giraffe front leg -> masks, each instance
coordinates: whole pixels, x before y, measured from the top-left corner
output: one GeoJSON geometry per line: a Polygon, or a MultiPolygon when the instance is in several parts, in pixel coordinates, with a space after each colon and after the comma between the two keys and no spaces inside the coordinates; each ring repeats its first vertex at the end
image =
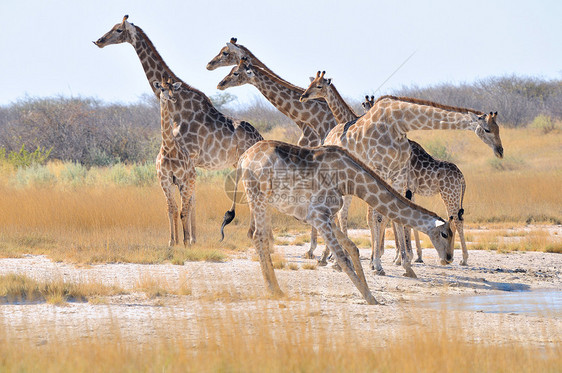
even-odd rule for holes
{"type": "Polygon", "coordinates": [[[381,257],[384,252],[384,227],[381,233],[380,227],[383,222],[383,216],[375,212],[376,211],[369,206],[367,215],[368,225],[370,229],[371,233],[371,260],[370,262],[371,268],[376,274],[381,276],[385,275],[385,271],[382,267],[381,257]]]}
{"type": "Polygon", "coordinates": [[[317,231],[313,226],[311,229],[310,248],[303,256],[303,258],[308,259],[314,259],[314,250],[316,249],[317,245],[317,231]]]}
{"type": "Polygon", "coordinates": [[[169,227],[170,237],[168,245],[170,247],[174,246],[177,242],[178,238],[178,228],[177,224],[178,220],[178,210],[173,194],[171,181],[161,178],[160,179],[161,186],[166,199],[168,215],[169,223],[169,227]]]}
{"type": "Polygon", "coordinates": [[[191,220],[193,213],[193,208],[192,204],[194,200],[193,197],[193,185],[189,185],[189,183],[185,183],[180,185],[179,190],[180,190],[181,206],[181,211],[180,216],[182,224],[184,237],[183,240],[184,247],[186,247],[192,243],[194,238],[191,234],[191,225],[192,221],[191,220]]]}
{"type": "Polygon", "coordinates": [[[338,241],[342,245],[344,249],[349,255],[351,257],[354,269],[359,278],[364,284],[364,286],[368,287],[365,277],[362,265],[361,266],[359,250],[352,240],[349,239],[337,226],[338,225],[333,224],[333,230],[338,241]]]}
{"type": "Polygon", "coordinates": [[[417,277],[411,266],[406,249],[404,229],[403,225],[399,224],[396,224],[396,230],[401,242],[400,243],[401,248],[402,266],[406,270],[404,276],[413,278],[417,278],[417,277]]]}
{"type": "Polygon", "coordinates": [[[393,221],[391,224],[393,231],[395,243],[395,256],[393,260],[393,263],[398,266],[401,265],[402,261],[401,254],[401,247],[400,243],[401,241],[399,237],[397,232],[396,225],[393,221]]]}
{"type": "Polygon", "coordinates": [[[366,283],[364,276],[362,277],[352,269],[351,264],[348,258],[345,254],[336,237],[333,230],[331,219],[326,215],[323,220],[319,215],[315,220],[315,225],[324,238],[327,246],[333,254],[337,262],[345,273],[346,273],[368,304],[373,305],[378,303],[371,293],[366,283]]]}
{"type": "Polygon", "coordinates": [[[197,240],[196,239],[196,224],[195,203],[195,192],[193,191],[189,208],[190,208],[189,215],[189,236],[190,244],[195,244],[197,240]]]}
{"type": "MultiPolygon", "coordinates": [[[[461,244],[463,258],[460,263],[460,265],[465,266],[469,265],[468,264],[468,252],[465,240],[463,228],[463,221],[456,218],[454,218],[454,222],[456,230],[458,231],[461,244]]],[[[454,234],[454,229],[453,232],[454,234]]]]}
{"type": "Polygon", "coordinates": [[[421,263],[423,263],[422,255],[422,251],[421,242],[419,237],[419,233],[417,230],[413,230],[416,243],[417,253],[417,257],[416,262],[421,263]]]}
{"type": "Polygon", "coordinates": [[[348,216],[349,210],[352,200],[352,196],[346,195],[348,196],[343,196],[343,204],[337,215],[338,219],[339,228],[347,237],[348,233],[348,216]]]}

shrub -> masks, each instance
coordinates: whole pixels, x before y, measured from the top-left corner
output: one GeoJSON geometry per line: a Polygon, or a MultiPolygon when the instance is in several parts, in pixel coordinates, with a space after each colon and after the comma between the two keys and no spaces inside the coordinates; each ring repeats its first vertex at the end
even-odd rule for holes
{"type": "Polygon", "coordinates": [[[88,174],[88,170],[82,165],[78,163],[69,163],[65,165],[65,167],[60,174],[60,179],[64,182],[70,185],[75,186],[79,186],[85,184],[87,179],[88,174]]]}
{"type": "Polygon", "coordinates": [[[132,184],[136,186],[144,186],[149,185],[155,182],[156,178],[156,173],[154,164],[145,163],[143,164],[136,164],[132,167],[130,179],[132,184]]]}
{"type": "Polygon", "coordinates": [[[130,175],[125,165],[121,163],[116,163],[118,164],[113,165],[109,171],[109,177],[110,179],[114,184],[121,185],[129,184],[130,180],[130,175]]]}
{"type": "Polygon", "coordinates": [[[427,152],[435,158],[441,160],[450,162],[454,162],[454,156],[449,151],[446,145],[444,145],[440,140],[434,140],[426,144],[425,148],[427,152]]]}
{"type": "Polygon", "coordinates": [[[7,153],[3,147],[0,153],[0,158],[6,159],[8,162],[17,168],[22,167],[28,167],[34,165],[45,165],[53,148],[46,150],[45,148],[37,147],[36,151],[30,152],[26,149],[25,150],[25,145],[22,145],[19,151],[11,151],[7,153]]]}
{"type": "Polygon", "coordinates": [[[556,129],[557,129],[557,125],[555,121],[553,121],[551,117],[546,115],[540,115],[536,116],[535,118],[531,124],[531,128],[539,129],[540,130],[545,134],[547,134],[551,132],[556,129]]]}
{"type": "Polygon", "coordinates": [[[501,159],[495,158],[489,159],[488,163],[493,170],[498,171],[512,171],[521,169],[526,166],[524,160],[518,157],[512,156],[508,156],[501,159]]]}
{"type": "Polygon", "coordinates": [[[22,168],[18,168],[14,180],[15,184],[19,186],[35,186],[42,187],[51,186],[56,183],[56,176],[52,173],[49,170],[46,166],[34,164],[29,167],[22,168]]]}

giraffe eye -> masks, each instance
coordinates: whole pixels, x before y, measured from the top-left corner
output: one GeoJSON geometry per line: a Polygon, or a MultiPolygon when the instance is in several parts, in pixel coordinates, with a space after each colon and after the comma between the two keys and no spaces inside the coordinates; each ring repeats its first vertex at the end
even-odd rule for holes
{"type": "Polygon", "coordinates": [[[490,133],[491,131],[485,128],[482,129],[487,133],[490,133]]]}
{"type": "Polygon", "coordinates": [[[123,30],[121,29],[117,29],[116,32],[119,33],[123,32],[123,30]]]}
{"type": "Polygon", "coordinates": [[[444,238],[448,238],[448,234],[443,232],[441,232],[441,236],[444,238]]]}
{"type": "Polygon", "coordinates": [[[238,76],[239,74],[240,73],[236,72],[232,74],[235,76],[238,76]]]}
{"type": "Polygon", "coordinates": [[[317,85],[316,88],[318,89],[322,89],[323,87],[321,85],[317,85]]]}
{"type": "Polygon", "coordinates": [[[228,56],[230,54],[228,52],[224,52],[222,53],[224,56],[228,56]]]}

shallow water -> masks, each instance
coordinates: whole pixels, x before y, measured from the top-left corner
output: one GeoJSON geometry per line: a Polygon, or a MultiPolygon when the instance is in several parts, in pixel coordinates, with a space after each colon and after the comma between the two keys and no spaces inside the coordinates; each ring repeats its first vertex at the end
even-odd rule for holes
{"type": "Polygon", "coordinates": [[[427,303],[428,307],[438,309],[443,309],[461,311],[474,311],[488,313],[505,313],[562,316],[562,290],[550,289],[542,289],[544,290],[526,291],[514,291],[480,295],[458,296],[449,297],[436,300],[427,303]]]}

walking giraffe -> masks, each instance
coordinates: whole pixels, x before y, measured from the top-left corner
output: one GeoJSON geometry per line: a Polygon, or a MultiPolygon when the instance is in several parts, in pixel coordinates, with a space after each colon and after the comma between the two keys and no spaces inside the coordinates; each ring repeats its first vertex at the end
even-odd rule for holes
{"type": "Polygon", "coordinates": [[[162,141],[160,150],[156,160],[156,168],[158,178],[167,201],[169,222],[170,226],[170,236],[169,247],[179,243],[178,226],[178,218],[181,218],[182,226],[184,235],[183,240],[184,246],[189,243],[190,232],[189,217],[191,213],[190,205],[195,186],[196,171],[192,161],[183,151],[173,133],[173,128],[170,115],[170,106],[174,105],[177,101],[175,97],[181,86],[181,83],[165,82],[163,79],[162,83],[155,81],[153,84],[156,89],[160,90],[161,130],[162,141]],[[174,197],[174,185],[177,185],[180,193],[181,203],[181,213],[178,217],[178,209],[174,197]]]}
{"type": "MultiPolygon", "coordinates": [[[[337,146],[324,146],[316,148],[306,148],[275,141],[266,140],[256,144],[246,151],[239,161],[236,179],[242,178],[254,225],[250,227],[249,234],[252,238],[259,258],[262,274],[270,291],[279,295],[283,294],[276,279],[270,255],[271,250],[270,229],[267,207],[271,206],[286,214],[307,222],[318,230],[341,268],[350,278],[368,304],[377,304],[366,282],[357,247],[334,223],[334,215],[341,209],[343,195],[354,195],[364,200],[373,208],[394,220],[420,230],[429,235],[443,264],[452,262],[452,233],[449,227],[451,222],[446,222],[435,214],[412,203],[398,193],[369,168],[347,151],[337,146]],[[294,183],[286,183],[287,173],[305,177],[294,183]],[[351,264],[343,251],[341,244],[351,259],[351,264]]],[[[224,237],[223,228],[235,218],[236,197],[230,211],[226,211],[220,234],[224,237]]],[[[415,277],[415,273],[405,260],[408,276],[415,277]]]]}
{"type": "MultiPolygon", "coordinates": [[[[405,191],[409,167],[410,145],[406,136],[407,132],[415,130],[456,129],[473,130],[482,141],[492,148],[496,157],[503,158],[503,150],[495,115],[487,115],[476,110],[443,105],[428,101],[404,97],[382,96],[374,104],[373,108],[363,116],[352,122],[338,124],[325,139],[325,145],[338,145],[348,150],[355,156],[363,161],[385,180],[389,181],[398,191],[405,191]]],[[[369,206],[368,223],[371,233],[371,246],[375,251],[373,267],[378,274],[384,274],[380,259],[383,248],[383,231],[388,221],[387,217],[375,219],[375,211],[369,206]]],[[[336,90],[331,81],[325,78],[319,71],[302,97],[304,101],[321,95],[329,99],[326,90],[336,90]]],[[[400,244],[405,244],[403,227],[396,226],[400,244]]],[[[403,254],[401,260],[403,267],[405,261],[410,260],[403,254]]]]}
{"type": "MultiPolygon", "coordinates": [[[[409,140],[411,149],[410,166],[410,172],[408,178],[408,190],[412,193],[411,200],[414,201],[415,195],[428,196],[432,196],[439,193],[446,207],[449,216],[453,216],[454,225],[452,231],[458,230],[462,250],[463,258],[459,264],[467,266],[468,254],[463,229],[463,218],[464,210],[462,206],[466,185],[464,176],[458,167],[453,163],[436,159],[426,152],[421,145],[414,141],[409,140]]],[[[422,249],[418,232],[414,230],[417,252],[417,257],[416,262],[423,262],[422,257],[422,249]]],[[[362,105],[366,113],[374,105],[375,100],[373,95],[370,99],[367,95],[362,105]]],[[[490,114],[490,119],[496,117],[498,113],[490,114]]]]}
{"type": "MultiPolygon", "coordinates": [[[[139,58],[150,85],[158,98],[159,92],[153,85],[153,81],[159,82],[165,77],[169,77],[173,81],[181,84],[181,88],[176,94],[177,103],[170,115],[175,126],[174,133],[183,149],[197,167],[209,170],[214,170],[234,166],[243,152],[263,138],[251,124],[225,116],[215,108],[208,97],[202,92],[190,86],[177,77],[166,64],[150,40],[141,28],[129,22],[126,14],[121,23],[117,24],[109,31],[94,43],[101,48],[111,44],[130,43],[134,48],[139,58]]],[[[191,244],[196,241],[195,228],[195,212],[190,214],[191,235],[190,240],[191,244]]],[[[195,198],[192,196],[191,210],[195,205],[195,198]]]]}
{"type": "MultiPolygon", "coordinates": [[[[304,89],[296,86],[284,80],[274,73],[251,53],[247,48],[236,44],[236,39],[232,38],[230,42],[207,64],[207,69],[212,70],[220,66],[226,66],[235,65],[229,74],[218,84],[217,89],[223,90],[232,87],[248,84],[254,85],[275,107],[293,121],[301,129],[302,134],[297,143],[298,146],[313,147],[321,145],[324,139],[331,129],[337,124],[327,103],[323,100],[311,100],[305,103],[299,101],[304,89]]],[[[307,258],[314,258],[314,251],[317,246],[317,231],[312,227],[309,251],[303,256],[307,258]]],[[[348,226],[340,226],[346,235],[348,226]]],[[[325,260],[318,263],[325,264],[325,260]]]]}

